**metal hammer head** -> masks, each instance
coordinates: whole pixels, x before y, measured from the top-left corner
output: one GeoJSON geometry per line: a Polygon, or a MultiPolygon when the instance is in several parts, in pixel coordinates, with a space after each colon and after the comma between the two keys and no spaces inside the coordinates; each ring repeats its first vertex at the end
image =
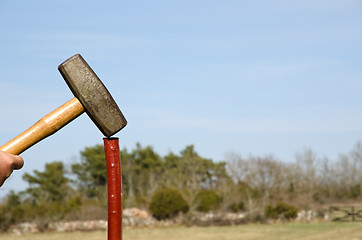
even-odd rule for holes
{"type": "Polygon", "coordinates": [[[88,115],[100,130],[106,137],[112,136],[126,126],[127,122],[119,108],[109,92],[94,72],[82,57],[80,54],[76,54],[59,65],[58,69],[76,98],[80,101],[88,115]]]}

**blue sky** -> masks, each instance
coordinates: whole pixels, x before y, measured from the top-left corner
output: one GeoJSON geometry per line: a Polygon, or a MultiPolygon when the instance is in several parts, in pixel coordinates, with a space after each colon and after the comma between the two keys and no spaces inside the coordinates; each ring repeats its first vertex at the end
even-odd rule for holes
{"type": "MultiPolygon", "coordinates": [[[[0,0],[0,100],[1,104],[0,133],[0,144],[7,142],[48,113],[73,97],[56,68],[59,64],[76,53],[80,53],[95,71],[112,94],[129,122],[128,126],[118,134],[121,147],[133,148],[137,142],[154,147],[155,151],[163,155],[171,151],[178,153],[187,145],[194,144],[200,155],[217,161],[225,160],[225,153],[235,152],[244,156],[271,154],[282,161],[295,161],[295,154],[309,147],[321,157],[337,158],[339,153],[347,153],[362,137],[362,47],[362,2],[349,0],[341,1],[243,1],[239,0],[127,1],[113,1],[75,0],[51,1],[47,0],[21,1],[0,0]]],[[[14,174],[0,190],[0,195],[12,189],[17,190],[27,187],[21,179],[22,175],[35,169],[42,170],[45,162],[62,161],[68,165],[79,159],[79,153],[84,147],[102,143],[102,134],[84,114],[54,135],[28,150],[22,155],[26,162],[24,168],[14,174]]]]}

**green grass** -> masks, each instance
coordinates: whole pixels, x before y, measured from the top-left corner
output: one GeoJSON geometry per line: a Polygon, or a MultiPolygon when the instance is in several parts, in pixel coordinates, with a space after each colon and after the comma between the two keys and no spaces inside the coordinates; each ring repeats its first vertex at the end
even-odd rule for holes
{"type": "MultiPolygon", "coordinates": [[[[326,240],[362,240],[362,223],[333,223],[296,223],[282,224],[260,225],[253,224],[237,226],[217,227],[182,227],[125,229],[122,236],[124,240],[188,240],[295,240],[326,240]]],[[[50,233],[32,234],[20,236],[5,234],[0,235],[0,240],[18,240],[22,239],[33,240],[56,240],[60,239],[73,240],[96,240],[107,239],[107,232],[90,232],[78,233],[50,233]]]]}

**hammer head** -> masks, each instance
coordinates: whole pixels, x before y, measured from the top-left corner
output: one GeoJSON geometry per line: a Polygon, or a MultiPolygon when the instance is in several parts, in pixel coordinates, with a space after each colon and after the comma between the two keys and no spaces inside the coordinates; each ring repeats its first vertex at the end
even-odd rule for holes
{"type": "Polygon", "coordinates": [[[127,122],[119,108],[109,92],[94,72],[82,57],[80,54],[76,54],[59,65],[58,69],[76,98],[80,101],[88,115],[100,130],[106,137],[112,136],[126,126],[127,122]]]}

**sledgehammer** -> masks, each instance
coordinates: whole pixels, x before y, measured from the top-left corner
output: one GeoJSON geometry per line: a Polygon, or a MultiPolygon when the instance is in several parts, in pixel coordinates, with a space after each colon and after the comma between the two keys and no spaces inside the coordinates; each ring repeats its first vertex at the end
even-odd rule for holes
{"type": "Polygon", "coordinates": [[[126,126],[127,122],[113,98],[92,69],[88,65],[81,55],[76,54],[59,65],[58,69],[73,93],[75,97],[58,108],[45,116],[28,129],[16,137],[0,147],[0,150],[14,154],[19,154],[45,138],[53,134],[83,113],[86,112],[91,119],[100,130],[106,137],[112,136],[126,126]]]}

